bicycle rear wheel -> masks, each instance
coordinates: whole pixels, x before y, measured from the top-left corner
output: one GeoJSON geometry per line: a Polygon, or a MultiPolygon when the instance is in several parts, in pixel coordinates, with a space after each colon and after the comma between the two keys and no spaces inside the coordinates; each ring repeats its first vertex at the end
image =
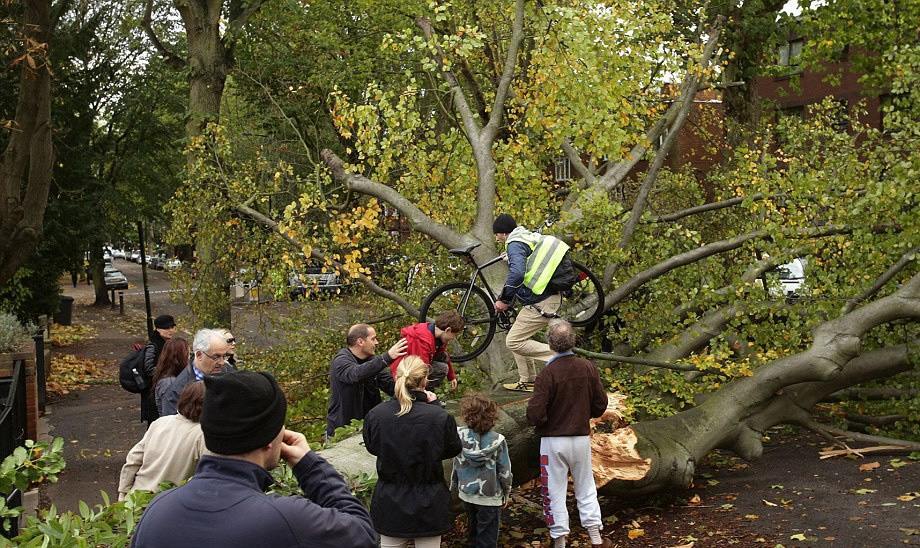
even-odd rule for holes
{"type": "Polygon", "coordinates": [[[569,293],[563,298],[562,305],[557,313],[561,317],[578,327],[584,327],[592,324],[599,319],[603,310],[604,296],[600,280],[584,265],[573,260],[572,264],[576,275],[576,282],[569,293]]]}
{"type": "Polygon", "coordinates": [[[496,329],[496,314],[493,303],[484,290],[474,285],[468,294],[470,287],[468,282],[455,282],[438,287],[427,296],[420,309],[420,322],[434,321],[437,316],[448,310],[457,310],[465,321],[465,329],[447,346],[453,362],[462,362],[471,360],[483,353],[492,340],[496,329]],[[464,297],[468,296],[464,303],[464,297]]]}

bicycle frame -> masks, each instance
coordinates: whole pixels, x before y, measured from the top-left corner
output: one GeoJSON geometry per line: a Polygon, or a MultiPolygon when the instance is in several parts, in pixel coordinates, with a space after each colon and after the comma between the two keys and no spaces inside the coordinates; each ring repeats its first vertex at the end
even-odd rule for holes
{"type": "MultiPolygon", "coordinates": [[[[481,285],[491,300],[493,306],[497,300],[497,298],[490,285],[482,272],[486,268],[498,262],[505,260],[506,256],[503,252],[492,259],[481,265],[477,264],[472,255],[465,255],[466,259],[473,265],[474,271],[471,276],[465,293],[458,309],[461,315],[465,314],[467,303],[473,287],[476,283],[477,278],[481,281],[481,285]]],[[[511,322],[508,317],[507,312],[500,312],[496,311],[497,327],[501,328],[505,330],[510,329],[511,322]]],[[[508,310],[513,310],[513,307],[508,310]]]]}

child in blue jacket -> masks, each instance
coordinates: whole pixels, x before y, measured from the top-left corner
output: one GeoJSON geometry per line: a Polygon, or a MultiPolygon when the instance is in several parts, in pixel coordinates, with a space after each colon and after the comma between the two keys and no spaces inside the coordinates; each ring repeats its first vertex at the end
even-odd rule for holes
{"type": "Polygon", "coordinates": [[[507,444],[503,435],[492,430],[498,416],[498,405],[493,401],[479,394],[472,394],[464,397],[460,402],[461,415],[466,425],[457,428],[463,447],[460,455],[454,458],[451,482],[451,489],[457,488],[468,516],[469,546],[475,548],[497,547],[501,508],[507,501],[510,494],[512,482],[511,466],[507,444]]]}

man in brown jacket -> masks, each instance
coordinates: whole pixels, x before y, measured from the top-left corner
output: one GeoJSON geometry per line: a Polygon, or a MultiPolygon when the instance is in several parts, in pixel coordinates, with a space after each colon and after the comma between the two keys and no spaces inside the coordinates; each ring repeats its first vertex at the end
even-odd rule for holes
{"type": "Polygon", "coordinates": [[[601,536],[602,521],[592,469],[590,442],[590,419],[600,417],[607,409],[607,396],[596,368],[592,362],[574,355],[575,335],[572,325],[563,320],[555,320],[550,325],[548,333],[548,345],[555,354],[536,378],[533,395],[528,403],[527,418],[541,437],[540,459],[544,514],[555,548],[566,547],[566,536],[570,531],[565,499],[569,472],[573,478],[575,495],[581,523],[588,531],[593,547],[611,547],[613,542],[601,536]]]}

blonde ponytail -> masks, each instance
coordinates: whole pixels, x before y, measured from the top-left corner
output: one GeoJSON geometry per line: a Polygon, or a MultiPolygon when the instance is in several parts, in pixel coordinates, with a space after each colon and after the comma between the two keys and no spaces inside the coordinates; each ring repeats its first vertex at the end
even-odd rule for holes
{"type": "Polygon", "coordinates": [[[413,355],[404,357],[397,368],[394,393],[397,400],[400,404],[400,411],[395,415],[400,416],[407,414],[411,410],[414,399],[409,391],[423,388],[428,375],[429,367],[420,357],[413,355]]]}

